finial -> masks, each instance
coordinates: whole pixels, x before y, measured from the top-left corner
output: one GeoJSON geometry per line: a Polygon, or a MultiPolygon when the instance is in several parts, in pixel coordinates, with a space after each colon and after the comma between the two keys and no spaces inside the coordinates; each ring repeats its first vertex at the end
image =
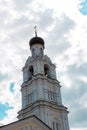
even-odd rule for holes
{"type": "Polygon", "coordinates": [[[34,26],[35,37],[36,36],[37,38],[37,26],[34,26]]]}

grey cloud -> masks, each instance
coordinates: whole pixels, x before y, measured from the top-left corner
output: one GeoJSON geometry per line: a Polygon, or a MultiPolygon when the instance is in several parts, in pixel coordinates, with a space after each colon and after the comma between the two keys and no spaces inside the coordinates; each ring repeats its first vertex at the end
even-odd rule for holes
{"type": "MultiPolygon", "coordinates": [[[[73,86],[72,84],[71,88],[68,89],[67,87],[67,89],[63,87],[62,89],[63,97],[65,97],[64,100],[66,103],[68,101],[71,105],[71,100],[73,102],[72,106],[73,108],[76,104],[80,103],[80,99],[84,99],[83,98],[84,96],[87,92],[87,84],[85,82],[78,80],[74,81],[73,79],[73,86]],[[79,99],[79,103],[78,101],[79,99]],[[77,101],[77,102],[76,103],[76,101],[77,101]]],[[[83,100],[81,100],[81,101],[82,101],[83,100]]]]}
{"type": "MultiPolygon", "coordinates": [[[[66,104],[68,106],[70,114],[69,112],[69,119],[71,128],[83,128],[87,127],[87,107],[85,105],[87,98],[87,83],[82,80],[81,78],[82,76],[87,77],[87,63],[80,63],[82,64],[77,65],[79,64],[74,64],[67,66],[67,71],[63,74],[68,75],[69,78],[71,79],[72,83],[70,87],[71,88],[67,88],[68,80],[66,86],[64,87],[63,85],[62,90],[62,96],[64,104],[66,104]]],[[[69,56],[68,58],[66,57],[69,61],[69,56]]]]}
{"type": "MultiPolygon", "coordinates": [[[[62,88],[65,90],[62,90],[63,101],[65,105],[66,104],[68,107],[69,113],[69,117],[70,127],[74,128],[75,127],[80,128],[81,127],[85,128],[83,127],[87,127],[87,108],[85,107],[84,106],[84,101],[82,99],[86,92],[87,91],[86,86],[87,86],[86,84],[85,89],[83,88],[85,92],[84,93],[84,94],[81,94],[82,91],[82,87],[79,91],[79,89],[71,88],[73,89],[66,89],[62,88]]],[[[87,99],[84,98],[85,102],[87,99]]]]}
{"type": "Polygon", "coordinates": [[[27,5],[33,1],[34,0],[14,0],[13,3],[14,1],[14,6],[16,10],[20,12],[21,10],[22,12],[27,9],[27,5]]]}
{"type": "MultiPolygon", "coordinates": [[[[17,46],[18,48],[20,42],[22,45],[23,43],[22,41],[26,39],[28,39],[29,42],[29,40],[32,36],[34,33],[33,29],[34,25],[34,22],[32,18],[32,20],[27,17],[26,16],[22,14],[21,16],[21,13],[19,18],[15,18],[14,21],[9,22],[11,21],[9,21],[6,26],[6,31],[9,30],[9,32],[7,32],[8,40],[8,44],[13,44],[13,46],[17,46]]],[[[41,32],[42,32],[44,28],[44,33],[45,31],[47,26],[53,23],[54,19],[53,18],[53,10],[49,9],[46,9],[46,10],[39,12],[38,11],[36,12],[32,11],[34,12],[31,12],[34,17],[35,17],[36,14],[37,16],[41,19],[37,22],[37,19],[35,22],[42,26],[40,28],[41,32]],[[46,19],[46,22],[44,22],[44,19],[46,19]]],[[[5,40],[7,41],[7,39],[3,39],[5,40]]],[[[7,42],[5,43],[7,44],[7,42]]]]}
{"type": "Polygon", "coordinates": [[[47,9],[39,13],[40,17],[40,19],[39,26],[40,26],[42,31],[51,25],[52,25],[52,24],[54,21],[53,15],[54,13],[52,9],[47,9]]]}
{"type": "MultiPolygon", "coordinates": [[[[4,29],[5,34],[4,34],[5,36],[7,29],[6,31],[7,27],[7,21],[9,21],[10,17],[10,15],[8,11],[4,9],[5,10],[0,10],[0,31],[4,32],[3,31],[4,29]]],[[[1,39],[0,38],[0,40],[1,40],[1,39]]]]}
{"type": "MultiPolygon", "coordinates": [[[[49,55],[53,58],[59,55],[61,55],[62,52],[62,54],[70,47],[72,46],[70,45],[69,41],[65,38],[66,39],[62,38],[62,40],[57,40],[56,43],[54,42],[49,45],[49,46],[47,44],[46,42],[46,47],[47,45],[48,47],[48,48],[52,48],[52,50],[48,49],[47,52],[48,54],[49,52],[49,55]]],[[[56,60],[56,62],[57,62],[57,61],[56,60]]]]}
{"type": "Polygon", "coordinates": [[[70,117],[70,124],[72,127],[72,128],[76,127],[79,128],[83,128],[87,127],[87,108],[82,107],[84,108],[79,108],[78,104],[77,106],[74,106],[78,108],[75,110],[76,109],[72,110],[71,108],[72,112],[72,113],[70,117]]]}
{"type": "MultiPolygon", "coordinates": [[[[80,102],[80,99],[84,98],[83,97],[87,92],[87,83],[82,80],[81,77],[82,76],[83,76],[87,77],[87,73],[86,69],[87,65],[86,63],[83,63],[82,65],[78,67],[76,64],[68,66],[67,68],[67,72],[66,71],[65,76],[67,73],[68,76],[72,81],[72,85],[69,89],[65,90],[66,88],[62,90],[65,97],[66,97],[66,101],[69,101],[70,104],[71,99],[74,104],[76,100],[80,102]],[[76,99],[75,101],[73,100],[76,99]]],[[[68,85],[68,80],[67,83],[68,85]]],[[[74,107],[73,105],[72,107],[74,107]]]]}
{"type": "Polygon", "coordinates": [[[84,76],[82,75],[87,76],[87,68],[86,70],[87,66],[87,63],[82,63],[82,64],[78,66],[79,65],[75,64],[68,66],[68,73],[73,77],[82,76],[84,76]]]}
{"type": "Polygon", "coordinates": [[[16,32],[20,29],[24,29],[22,28],[25,27],[25,26],[30,24],[30,22],[28,18],[26,16],[22,15],[20,17],[13,19],[15,20],[10,22],[10,20],[5,26],[8,31],[9,29],[9,33],[11,30],[12,33],[16,32]]]}
{"type": "Polygon", "coordinates": [[[8,74],[2,74],[0,71],[0,82],[4,81],[5,80],[9,80],[10,78],[8,74]]]}
{"type": "Polygon", "coordinates": [[[52,57],[54,57],[58,55],[59,54],[60,56],[62,52],[62,55],[67,49],[71,47],[71,44],[68,39],[68,35],[71,30],[75,27],[75,25],[74,21],[70,19],[70,18],[63,14],[61,17],[62,18],[59,18],[53,21],[56,21],[54,25],[54,27],[52,31],[48,34],[48,38],[50,39],[47,39],[47,44],[45,44],[49,47],[47,48],[52,48],[52,50],[47,50],[52,57]],[[67,37],[64,36],[66,33],[67,37]],[[53,52],[55,53],[52,53],[53,52]]]}
{"type": "Polygon", "coordinates": [[[3,10],[1,11],[0,12],[0,23],[3,23],[4,19],[5,21],[6,19],[9,15],[9,12],[5,11],[7,10],[3,10]]]}
{"type": "Polygon", "coordinates": [[[11,32],[9,40],[11,43],[12,39],[14,44],[15,43],[16,44],[12,46],[16,46],[18,42],[18,46],[22,47],[19,45],[21,44],[22,46],[23,42],[21,41],[24,41],[26,39],[30,40],[28,38],[30,33],[29,30],[30,29],[29,26],[21,26],[23,27],[19,29],[18,28],[16,32],[15,30],[12,34],[11,32]],[[21,43],[20,44],[20,42],[21,42],[21,43]]]}
{"type": "Polygon", "coordinates": [[[74,21],[64,14],[60,17],[62,18],[56,19],[56,22],[54,28],[51,33],[50,33],[53,38],[54,42],[56,39],[56,42],[58,38],[59,39],[64,38],[64,34],[68,34],[75,26],[75,25],[74,21]]]}
{"type": "Polygon", "coordinates": [[[29,24],[29,20],[28,17],[27,17],[23,15],[21,15],[21,17],[14,20],[13,24],[15,25],[13,26],[21,27],[25,25],[29,24]]]}
{"type": "MultiPolygon", "coordinates": [[[[87,108],[85,107],[85,103],[87,99],[86,100],[87,96],[86,97],[87,93],[87,83],[83,81],[79,78],[81,75],[85,74],[86,77],[87,73],[86,71],[85,73],[86,68],[86,64],[82,64],[78,69],[77,65],[73,65],[67,68],[70,69],[66,72],[72,81],[72,86],[70,88],[62,87],[62,91],[63,101],[65,105],[66,103],[68,107],[70,112],[69,116],[70,118],[70,125],[73,129],[75,127],[79,128],[83,127],[83,128],[87,127],[87,108]]],[[[68,80],[67,83],[68,85],[68,80]]]]}

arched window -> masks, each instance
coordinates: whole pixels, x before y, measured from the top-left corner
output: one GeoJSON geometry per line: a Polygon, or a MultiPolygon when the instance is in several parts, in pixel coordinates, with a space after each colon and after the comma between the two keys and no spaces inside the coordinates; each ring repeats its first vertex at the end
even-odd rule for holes
{"type": "Polygon", "coordinates": [[[29,79],[31,79],[34,75],[34,73],[33,66],[30,66],[29,69],[29,79]]]}
{"type": "Polygon", "coordinates": [[[35,55],[34,51],[34,47],[32,50],[33,57],[35,55]]]}
{"type": "Polygon", "coordinates": [[[41,57],[43,54],[43,50],[44,49],[40,48],[40,53],[41,57]]]}
{"type": "Polygon", "coordinates": [[[53,121],[53,130],[59,130],[58,122],[53,121]]]}
{"type": "Polygon", "coordinates": [[[58,120],[54,120],[56,121],[53,121],[53,130],[61,130],[60,122],[58,120]]]}
{"type": "Polygon", "coordinates": [[[46,63],[44,66],[44,73],[46,76],[50,76],[50,72],[49,67],[46,63]]]}
{"type": "Polygon", "coordinates": [[[57,101],[56,97],[57,93],[53,91],[49,91],[48,89],[48,97],[49,101],[57,102],[57,101]]]}

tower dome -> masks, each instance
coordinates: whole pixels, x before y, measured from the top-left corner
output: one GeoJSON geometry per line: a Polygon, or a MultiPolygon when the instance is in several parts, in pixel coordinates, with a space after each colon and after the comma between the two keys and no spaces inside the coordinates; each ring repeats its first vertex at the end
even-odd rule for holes
{"type": "Polygon", "coordinates": [[[29,42],[30,46],[30,50],[33,45],[37,45],[38,44],[42,46],[44,50],[44,40],[42,38],[37,36],[37,26],[34,27],[35,33],[35,37],[33,37],[29,42]]]}
{"type": "Polygon", "coordinates": [[[37,44],[41,44],[43,47],[44,49],[44,40],[40,37],[36,37],[38,36],[34,37],[29,41],[30,48],[31,50],[31,46],[37,44]]]}

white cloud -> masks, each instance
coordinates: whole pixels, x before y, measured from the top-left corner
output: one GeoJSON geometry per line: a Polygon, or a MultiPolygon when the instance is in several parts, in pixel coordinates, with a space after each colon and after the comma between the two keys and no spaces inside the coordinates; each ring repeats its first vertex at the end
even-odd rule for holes
{"type": "Polygon", "coordinates": [[[12,108],[6,111],[7,116],[2,119],[4,120],[0,121],[2,124],[6,124],[14,121],[18,119],[16,118],[17,116],[17,112],[20,110],[21,106],[21,101],[19,87],[21,86],[19,86],[16,84],[15,83],[14,89],[14,93],[11,93],[10,89],[9,91],[9,86],[5,86],[7,84],[2,84],[2,88],[0,88],[0,101],[2,104],[6,104],[6,103],[10,105],[8,106],[12,108]],[[3,86],[4,87],[6,88],[4,90],[3,86]]]}
{"type": "Polygon", "coordinates": [[[67,1],[61,0],[62,1],[57,0],[53,1],[54,0],[31,0],[18,0],[4,0],[0,2],[0,102],[4,104],[7,103],[14,108],[7,111],[7,117],[4,118],[2,122],[3,124],[11,122],[16,120],[16,116],[21,106],[20,95],[19,89],[22,82],[22,74],[21,70],[24,65],[27,58],[30,54],[28,43],[29,40],[34,34],[33,28],[36,24],[38,27],[38,35],[43,37],[45,41],[45,47],[46,45],[45,53],[52,58],[53,62],[56,62],[57,66],[57,71],[58,79],[61,83],[63,85],[62,90],[63,102],[69,106],[70,116],[70,126],[72,130],[80,130],[81,124],[82,124],[81,130],[87,129],[86,121],[86,116],[87,112],[86,111],[87,105],[86,101],[87,95],[86,91],[87,91],[86,85],[87,87],[87,73],[86,69],[87,63],[87,48],[86,44],[87,40],[87,16],[85,16],[79,11],[81,0],[65,0],[67,1]],[[9,89],[11,82],[15,82],[15,92],[11,93],[9,89]],[[82,112],[84,112],[84,118],[78,115],[82,112]],[[77,113],[79,104],[79,113],[77,113]],[[81,118],[82,120],[77,119],[81,118]],[[55,52],[54,54],[51,52],[55,52]]]}

